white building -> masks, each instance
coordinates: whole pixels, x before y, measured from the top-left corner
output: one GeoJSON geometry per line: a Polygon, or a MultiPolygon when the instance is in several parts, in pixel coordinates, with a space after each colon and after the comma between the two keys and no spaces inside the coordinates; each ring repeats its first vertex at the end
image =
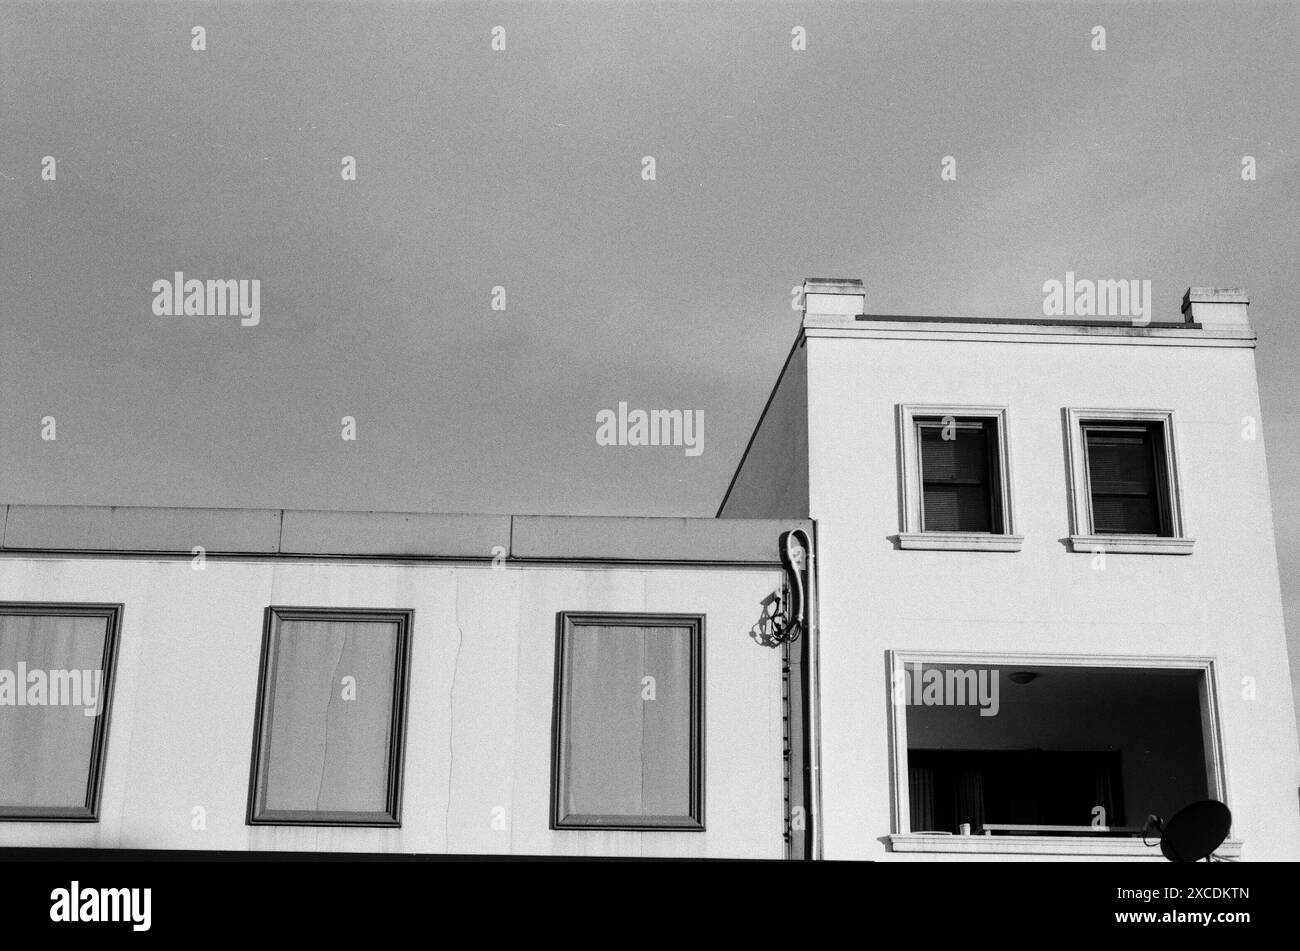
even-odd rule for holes
{"type": "Polygon", "coordinates": [[[1236,818],[1223,857],[1300,859],[1300,756],[1296,735],[1247,299],[1239,290],[1192,288],[1178,322],[932,319],[865,316],[862,286],[855,281],[808,281],[803,326],[719,515],[815,519],[820,588],[820,831],[826,858],[951,858],[955,855],[1116,856],[1151,854],[1138,838],[1085,831],[1069,834],[917,835],[984,825],[1114,825],[1132,828],[1207,796],[1227,802],[1236,818]],[[982,717],[974,705],[929,705],[915,686],[917,664],[948,671],[1000,671],[999,714],[982,717]]]}
{"type": "Polygon", "coordinates": [[[867,317],[857,281],[809,281],[802,329],[716,519],[636,519],[27,506],[0,506],[0,847],[856,858],[1159,857],[1136,833],[1145,819],[1209,797],[1229,804],[1235,821],[1223,857],[1300,858],[1300,759],[1288,670],[1262,438],[1251,334],[1241,293],[1192,289],[1179,323],[950,320],[867,317]],[[791,642],[774,637],[772,594],[806,619],[791,642]],[[782,563],[781,546],[809,537],[812,565],[782,563]]]}

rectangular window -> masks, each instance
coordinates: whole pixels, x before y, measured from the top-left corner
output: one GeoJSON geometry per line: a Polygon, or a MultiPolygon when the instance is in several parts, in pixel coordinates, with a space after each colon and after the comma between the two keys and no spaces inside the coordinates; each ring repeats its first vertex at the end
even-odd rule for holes
{"type": "Polygon", "coordinates": [[[558,615],[552,799],[553,829],[584,828],[703,830],[703,616],[693,615],[562,614],[558,615]]]}
{"type": "Polygon", "coordinates": [[[1155,554],[1190,555],[1195,541],[1188,535],[1179,476],[1179,455],[1174,414],[1172,410],[1119,408],[1069,408],[1064,408],[1071,517],[1070,548],[1080,553],[1155,554]]]}
{"type": "Polygon", "coordinates": [[[894,753],[895,833],[891,840],[896,851],[1127,855],[1149,854],[1141,842],[1143,820],[1150,814],[1167,818],[1193,801],[1226,798],[1213,659],[1092,655],[1083,662],[1076,656],[890,651],[890,728],[894,753]]]}
{"type": "Polygon", "coordinates": [[[1127,426],[1084,424],[1093,532],[1097,534],[1171,535],[1166,503],[1167,491],[1161,476],[1164,470],[1162,427],[1157,423],[1127,426]]]}
{"type": "Polygon", "coordinates": [[[921,473],[923,497],[922,531],[1002,533],[997,496],[994,487],[998,485],[996,435],[996,421],[992,419],[956,419],[949,417],[947,421],[931,419],[917,420],[918,437],[921,453],[921,473]]]}
{"type": "Polygon", "coordinates": [[[115,658],[123,606],[107,605],[0,603],[0,820],[61,821],[96,821],[104,769],[115,658]]]}
{"type": "Polygon", "coordinates": [[[406,700],[413,612],[408,611],[268,607],[263,643],[248,822],[254,824],[399,826],[406,700]]]}
{"type": "Polygon", "coordinates": [[[896,539],[900,550],[933,550],[1019,552],[1024,538],[1017,533],[1012,492],[1009,409],[1002,405],[898,404],[898,421],[901,531],[896,539]]]}

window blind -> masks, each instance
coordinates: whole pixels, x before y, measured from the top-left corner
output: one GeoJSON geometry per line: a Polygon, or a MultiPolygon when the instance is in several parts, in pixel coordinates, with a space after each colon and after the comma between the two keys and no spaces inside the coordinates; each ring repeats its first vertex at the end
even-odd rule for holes
{"type": "Polygon", "coordinates": [[[957,426],[944,427],[941,423],[924,423],[920,425],[921,472],[924,510],[923,526],[925,531],[997,532],[1002,529],[997,525],[991,490],[995,478],[991,470],[990,438],[991,424],[985,421],[973,422],[966,421],[957,426]]]}
{"type": "Polygon", "coordinates": [[[620,825],[626,827],[693,824],[699,779],[692,768],[697,734],[694,669],[699,648],[698,630],[691,624],[656,624],[602,623],[598,616],[588,622],[567,624],[562,641],[558,721],[557,822],[563,825],[620,825]]]}
{"type": "Polygon", "coordinates": [[[1094,533],[1163,534],[1154,433],[1146,427],[1120,429],[1090,428],[1086,430],[1088,462],[1094,533]]]}
{"type": "Polygon", "coordinates": [[[102,745],[109,679],[107,643],[113,618],[109,613],[64,615],[42,609],[31,613],[0,611],[0,671],[4,671],[4,689],[11,694],[0,707],[0,814],[7,816],[91,819],[97,794],[91,786],[98,747],[102,745]]]}

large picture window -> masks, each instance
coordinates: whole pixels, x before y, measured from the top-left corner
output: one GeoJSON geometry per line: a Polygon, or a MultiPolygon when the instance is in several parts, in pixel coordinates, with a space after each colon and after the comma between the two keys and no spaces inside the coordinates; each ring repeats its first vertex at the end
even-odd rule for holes
{"type": "MultiPolygon", "coordinates": [[[[1168,818],[1189,804],[1209,798],[1227,801],[1214,660],[1200,657],[1048,655],[890,651],[890,729],[893,749],[894,829],[890,844],[894,851],[1042,854],[1147,855],[1142,828],[1147,815],[1168,818]]],[[[1221,854],[1238,855],[1240,842],[1226,842],[1221,854]]]]}
{"type": "Polygon", "coordinates": [[[252,824],[399,826],[405,714],[412,620],[412,611],[269,607],[264,634],[248,820],[252,824]]]}
{"type": "Polygon", "coordinates": [[[553,769],[553,828],[703,829],[703,618],[699,616],[560,613],[558,620],[553,769]]]}
{"type": "Polygon", "coordinates": [[[0,603],[0,820],[57,821],[97,821],[106,752],[115,660],[122,615],[122,605],[0,603]]]}

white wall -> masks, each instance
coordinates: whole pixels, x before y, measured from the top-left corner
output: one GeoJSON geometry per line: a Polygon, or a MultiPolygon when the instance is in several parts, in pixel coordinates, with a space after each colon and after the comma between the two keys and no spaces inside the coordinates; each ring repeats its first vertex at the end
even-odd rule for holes
{"type": "Polygon", "coordinates": [[[1251,348],[855,338],[847,335],[809,339],[810,515],[818,521],[821,578],[822,764],[825,849],[828,858],[907,858],[886,851],[891,824],[886,650],[991,650],[1052,653],[1207,655],[1217,658],[1229,800],[1245,859],[1300,859],[1300,759],[1288,670],[1262,438],[1243,440],[1242,418],[1251,415],[1268,431],[1259,409],[1251,348]],[[889,537],[900,532],[895,407],[900,402],[1008,405],[1017,526],[1026,536],[1020,553],[897,551],[889,537]],[[1197,541],[1191,556],[1109,554],[1103,571],[1094,570],[1092,555],[1070,552],[1062,406],[1173,409],[1176,420],[1186,528],[1197,541]],[[1256,680],[1256,700],[1243,699],[1242,680],[1256,680]]]}
{"type": "Polygon", "coordinates": [[[406,565],[331,561],[207,560],[204,571],[193,570],[189,558],[0,558],[0,601],[125,602],[100,820],[93,824],[0,822],[0,846],[691,856],[783,858],[782,718],[779,652],[759,646],[747,636],[763,598],[780,582],[777,570],[406,565]],[[406,608],[415,610],[401,829],[248,827],[245,816],[264,609],[269,605],[406,608]],[[552,831],[548,827],[556,611],[705,613],[705,833],[552,831]],[[206,832],[191,829],[193,808],[206,810],[206,832]],[[493,809],[505,809],[507,829],[493,830],[493,809]]]}

